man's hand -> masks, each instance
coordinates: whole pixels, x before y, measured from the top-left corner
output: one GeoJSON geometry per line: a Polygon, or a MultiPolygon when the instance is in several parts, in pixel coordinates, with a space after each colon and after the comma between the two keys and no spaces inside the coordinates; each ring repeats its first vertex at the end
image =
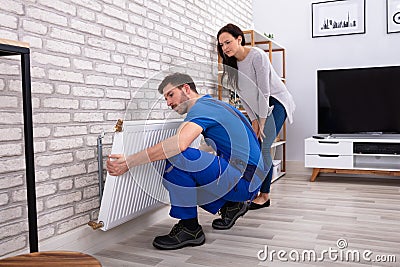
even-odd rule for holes
{"type": "Polygon", "coordinates": [[[108,156],[108,159],[106,163],[107,167],[107,171],[108,171],[110,175],[117,176],[119,176],[123,174],[129,170],[126,160],[125,155],[121,154],[112,154],[108,156]]]}

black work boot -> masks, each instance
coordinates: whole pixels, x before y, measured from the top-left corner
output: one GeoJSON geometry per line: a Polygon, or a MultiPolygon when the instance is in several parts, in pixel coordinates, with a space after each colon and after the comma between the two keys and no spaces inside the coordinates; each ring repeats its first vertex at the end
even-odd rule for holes
{"type": "Polygon", "coordinates": [[[234,225],[236,221],[239,217],[244,215],[248,210],[248,206],[249,207],[247,202],[238,202],[231,206],[226,206],[226,205],[221,208],[219,212],[221,214],[221,218],[216,219],[212,222],[212,226],[214,229],[223,230],[229,229],[234,225]]]}
{"type": "Polygon", "coordinates": [[[170,250],[182,248],[186,246],[198,246],[204,244],[205,240],[205,236],[203,232],[202,227],[199,225],[196,230],[192,231],[185,227],[180,223],[176,223],[173,227],[168,235],[154,237],[153,246],[159,249],[170,250]]]}

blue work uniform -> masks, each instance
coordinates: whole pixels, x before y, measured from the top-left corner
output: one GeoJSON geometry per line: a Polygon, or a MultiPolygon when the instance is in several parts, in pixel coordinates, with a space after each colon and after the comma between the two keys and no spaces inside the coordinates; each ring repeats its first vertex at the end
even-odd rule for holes
{"type": "Polygon", "coordinates": [[[206,152],[190,147],[176,156],[167,159],[163,182],[169,193],[171,205],[170,216],[180,219],[188,219],[197,217],[197,205],[214,215],[227,201],[240,202],[253,199],[258,192],[266,173],[261,154],[260,146],[256,136],[247,120],[240,111],[225,103],[214,99],[208,95],[198,99],[190,109],[184,121],[194,123],[203,128],[202,134],[207,144],[213,147],[217,155],[206,152]]]}

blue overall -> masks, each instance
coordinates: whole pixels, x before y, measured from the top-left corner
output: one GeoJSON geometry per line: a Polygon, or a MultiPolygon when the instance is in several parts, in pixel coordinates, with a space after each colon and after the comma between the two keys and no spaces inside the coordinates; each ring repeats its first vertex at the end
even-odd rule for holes
{"type": "Polygon", "coordinates": [[[227,201],[240,202],[253,199],[258,192],[266,173],[258,141],[250,126],[244,123],[246,119],[238,110],[220,101],[215,100],[207,95],[198,99],[188,112],[185,121],[194,123],[202,127],[205,140],[217,152],[217,156],[194,148],[188,148],[181,153],[167,160],[164,176],[163,183],[169,193],[171,205],[170,216],[180,219],[188,219],[197,217],[197,205],[209,212],[215,214],[227,201]],[[247,172],[250,167],[254,167],[258,170],[248,178],[247,172]]]}

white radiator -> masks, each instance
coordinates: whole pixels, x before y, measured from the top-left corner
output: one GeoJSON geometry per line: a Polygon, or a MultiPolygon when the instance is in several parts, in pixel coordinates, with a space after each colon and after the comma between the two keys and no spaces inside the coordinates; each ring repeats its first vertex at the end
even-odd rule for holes
{"type": "MultiPolygon", "coordinates": [[[[117,177],[107,174],[100,209],[98,221],[102,224],[101,230],[106,231],[117,226],[159,206],[164,202],[169,202],[168,193],[162,184],[162,178],[166,161],[162,160],[132,168],[125,174],[117,177]]],[[[177,129],[183,120],[169,120],[167,121],[153,120],[151,121],[123,121],[123,132],[115,132],[111,153],[129,155],[144,149],[157,143],[175,134],[177,129]]],[[[192,146],[198,147],[200,140],[198,137],[192,146]]]]}

